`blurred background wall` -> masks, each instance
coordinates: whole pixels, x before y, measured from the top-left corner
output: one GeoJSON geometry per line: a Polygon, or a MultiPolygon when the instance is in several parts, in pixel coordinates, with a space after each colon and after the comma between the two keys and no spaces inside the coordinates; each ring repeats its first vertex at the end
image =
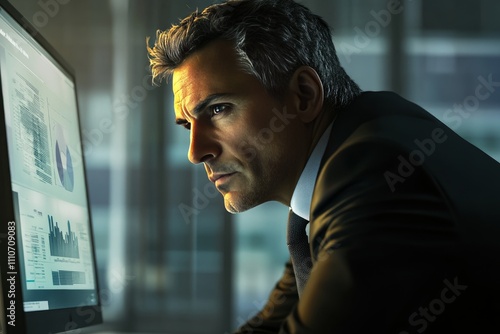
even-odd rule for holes
{"type": "MultiPolygon", "coordinates": [[[[154,37],[157,29],[166,29],[197,8],[203,8],[215,1],[191,0],[13,0],[11,1],[76,70],[81,117],[105,321],[104,329],[132,332],[187,333],[226,333],[260,309],[280,273],[287,258],[285,235],[287,208],[272,202],[239,215],[228,215],[223,208],[221,198],[208,180],[202,166],[191,166],[187,160],[188,133],[174,126],[171,88],[169,84],[158,87],[151,87],[145,45],[146,36],[154,37]]],[[[301,2],[324,17],[334,29],[334,38],[341,62],[364,90],[393,90],[423,106],[459,133],[499,161],[500,153],[500,2],[493,0],[338,0],[334,1],[302,0],[301,2]],[[489,81],[496,82],[478,95],[477,87],[489,81]]]]}

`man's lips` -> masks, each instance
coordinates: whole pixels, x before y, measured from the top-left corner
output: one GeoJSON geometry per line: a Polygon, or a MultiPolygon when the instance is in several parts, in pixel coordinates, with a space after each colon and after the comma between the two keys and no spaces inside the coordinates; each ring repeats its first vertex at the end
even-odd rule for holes
{"type": "Polygon", "coordinates": [[[221,181],[230,176],[235,174],[234,172],[232,173],[220,173],[212,174],[209,178],[210,181],[214,183],[218,180],[222,180],[221,181]]]}

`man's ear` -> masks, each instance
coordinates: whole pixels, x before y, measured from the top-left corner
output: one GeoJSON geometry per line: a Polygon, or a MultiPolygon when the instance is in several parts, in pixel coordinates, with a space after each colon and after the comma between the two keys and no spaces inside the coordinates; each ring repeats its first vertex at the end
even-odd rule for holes
{"type": "Polygon", "coordinates": [[[324,104],[324,91],[322,82],[319,76],[315,70],[308,66],[300,66],[294,73],[290,81],[290,90],[293,95],[293,102],[300,118],[303,122],[308,123],[314,120],[318,116],[322,109],[324,104]]]}

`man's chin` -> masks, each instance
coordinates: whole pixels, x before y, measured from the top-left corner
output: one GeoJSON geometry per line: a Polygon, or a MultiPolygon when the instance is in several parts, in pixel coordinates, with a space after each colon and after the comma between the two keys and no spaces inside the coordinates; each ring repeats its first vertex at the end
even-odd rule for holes
{"type": "Polygon", "coordinates": [[[247,198],[243,198],[232,193],[227,193],[225,194],[224,195],[224,201],[225,209],[230,213],[234,214],[243,212],[255,207],[256,206],[260,204],[253,201],[249,201],[247,198]]]}

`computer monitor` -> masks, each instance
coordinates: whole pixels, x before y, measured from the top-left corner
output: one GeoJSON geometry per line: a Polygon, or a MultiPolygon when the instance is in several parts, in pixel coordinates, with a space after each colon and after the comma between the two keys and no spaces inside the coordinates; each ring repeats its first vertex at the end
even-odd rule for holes
{"type": "Polygon", "coordinates": [[[0,270],[2,290],[2,333],[58,333],[97,324],[102,322],[95,256],[81,138],[74,73],[61,58],[23,17],[5,0],[0,0],[0,154],[1,164],[0,187],[2,207],[0,211],[0,270]]]}

